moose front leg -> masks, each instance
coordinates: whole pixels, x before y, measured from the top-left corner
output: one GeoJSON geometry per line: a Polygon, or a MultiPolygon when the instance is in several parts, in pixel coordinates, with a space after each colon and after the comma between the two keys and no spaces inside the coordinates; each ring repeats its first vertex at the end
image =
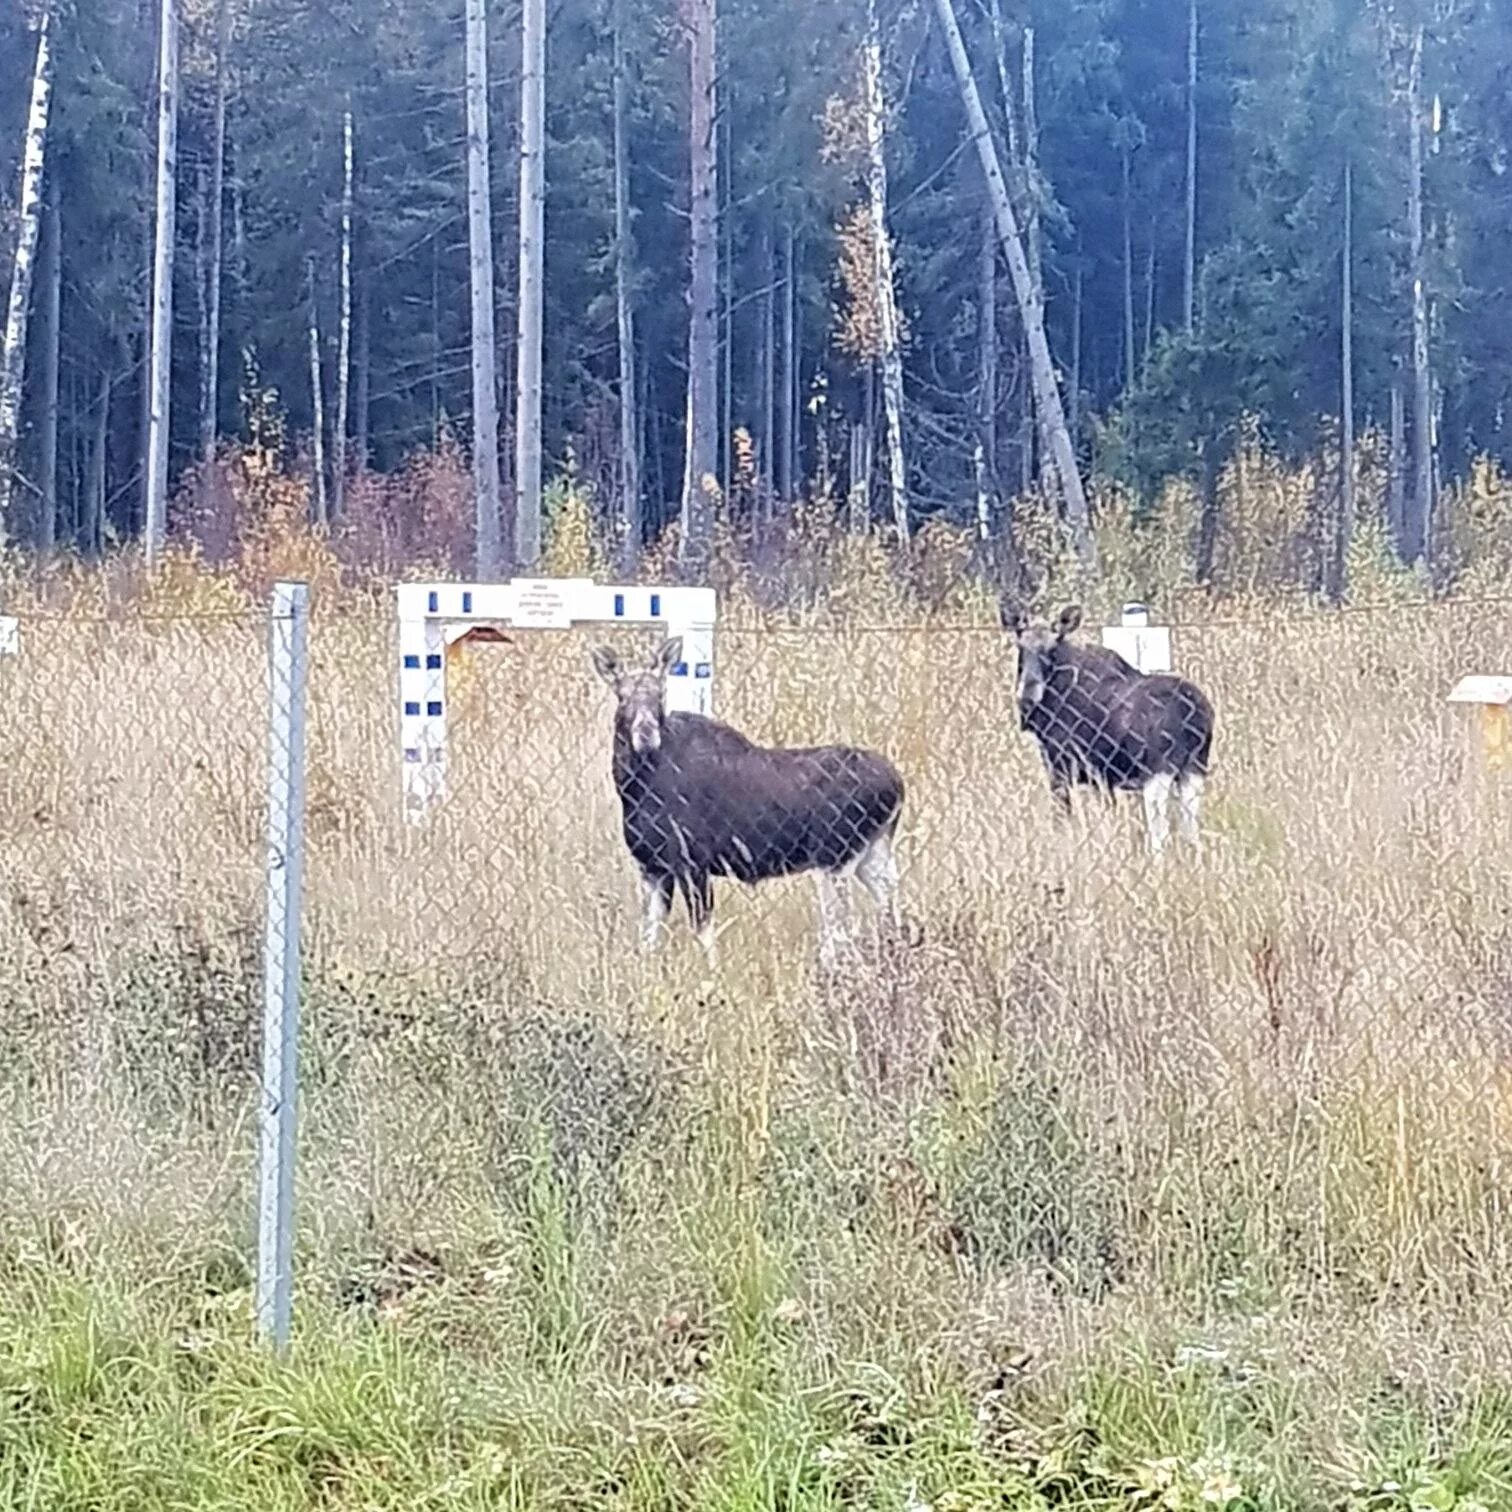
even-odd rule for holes
{"type": "Polygon", "coordinates": [[[647,954],[655,951],[660,942],[663,927],[670,911],[674,883],[671,875],[658,876],[642,873],[640,879],[642,895],[642,948],[647,954]]]}

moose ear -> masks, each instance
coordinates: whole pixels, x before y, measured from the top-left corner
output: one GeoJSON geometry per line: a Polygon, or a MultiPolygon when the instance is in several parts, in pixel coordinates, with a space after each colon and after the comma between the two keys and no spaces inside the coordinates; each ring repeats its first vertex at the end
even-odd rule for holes
{"type": "Polygon", "coordinates": [[[999,606],[999,620],[1003,629],[1017,636],[1027,629],[1029,621],[1026,613],[1020,607],[1003,602],[999,606]]]}
{"type": "Polygon", "coordinates": [[[669,637],[659,648],[653,663],[654,668],[665,675],[682,660],[682,649],[683,643],[681,637],[669,637]]]}
{"type": "Polygon", "coordinates": [[[1063,638],[1076,630],[1082,622],[1082,610],[1080,605],[1070,605],[1063,609],[1057,624],[1059,636],[1063,638]]]}
{"type": "Polygon", "coordinates": [[[612,687],[616,682],[620,672],[620,665],[617,657],[608,647],[600,645],[593,648],[590,654],[592,663],[599,676],[612,687]]]}

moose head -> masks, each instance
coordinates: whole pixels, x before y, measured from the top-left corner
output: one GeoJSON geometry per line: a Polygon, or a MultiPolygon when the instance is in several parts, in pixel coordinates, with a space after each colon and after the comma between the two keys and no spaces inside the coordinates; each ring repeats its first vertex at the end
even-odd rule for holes
{"type": "Polygon", "coordinates": [[[614,652],[604,646],[595,647],[590,655],[594,668],[615,693],[617,726],[626,734],[632,749],[641,755],[660,748],[665,704],[665,679],[670,669],[682,660],[682,642],[680,636],[665,640],[648,663],[641,667],[625,667],[614,652]]]}
{"type": "Polygon", "coordinates": [[[1051,674],[1055,650],[1082,624],[1081,606],[1073,605],[1064,608],[1053,626],[1034,623],[1022,610],[1005,605],[999,610],[1002,627],[1014,635],[1018,651],[1018,696],[1020,709],[1025,715],[1042,701],[1051,674]]]}

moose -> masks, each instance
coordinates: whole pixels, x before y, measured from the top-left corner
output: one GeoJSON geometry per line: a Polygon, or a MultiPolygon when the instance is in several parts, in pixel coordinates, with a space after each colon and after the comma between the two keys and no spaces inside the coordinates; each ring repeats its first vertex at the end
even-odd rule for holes
{"type": "Polygon", "coordinates": [[[1211,760],[1215,716],[1208,698],[1192,682],[1170,674],[1143,674],[1110,649],[1073,643],[1068,637],[1081,625],[1082,610],[1074,605],[1065,608],[1053,626],[1032,623],[1020,609],[1002,605],[1000,623],[1015,637],[1018,657],[1017,695],[1020,724],[1034,736],[1048,771],[1051,791],[1063,815],[1071,813],[1070,788],[1085,784],[1110,797],[1117,791],[1139,791],[1143,798],[1148,849],[1161,856],[1169,835],[1169,800],[1175,791],[1182,837],[1197,845],[1201,797],[1211,760]]]}
{"type": "Polygon", "coordinates": [[[897,870],[893,846],[904,797],[903,779],[891,763],[875,752],[846,746],[771,748],[758,746],[729,725],[699,714],[665,709],[665,677],[682,658],[681,638],[667,639],[646,666],[626,668],[612,651],[600,645],[591,652],[592,665],[616,696],[611,770],[621,804],[624,841],[641,875],[643,948],[654,951],[672,906],[674,887],[683,898],[691,927],[712,968],[716,959],[712,879],[723,876],[752,886],[763,880],[813,871],[817,874],[821,922],[820,962],[832,968],[845,938],[840,883],[858,879],[877,905],[896,919],[897,870]]]}

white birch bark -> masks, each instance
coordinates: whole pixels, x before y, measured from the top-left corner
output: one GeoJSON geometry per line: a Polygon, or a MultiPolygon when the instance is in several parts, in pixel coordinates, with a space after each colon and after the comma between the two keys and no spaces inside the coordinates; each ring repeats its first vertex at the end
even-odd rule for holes
{"type": "Polygon", "coordinates": [[[31,295],[42,214],[42,194],[52,86],[52,41],[50,7],[44,7],[37,29],[37,43],[23,151],[18,233],[13,261],[3,351],[0,355],[0,541],[13,535],[14,485],[31,295]]]}
{"type": "Polygon", "coordinates": [[[329,523],[324,437],[325,425],[323,383],[314,263],[312,258],[308,265],[309,298],[308,337],[313,424],[312,445],[313,456],[312,471],[314,523],[323,528],[329,523]]]}
{"type": "Polygon", "coordinates": [[[625,38],[625,0],[614,0],[613,25],[613,80],[615,207],[615,261],[619,396],[620,499],[617,526],[622,564],[629,570],[639,554],[642,538],[639,427],[636,412],[636,375],[632,227],[629,188],[628,135],[629,88],[625,38]]]}
{"type": "Polygon", "coordinates": [[[519,276],[515,456],[515,490],[516,498],[515,557],[527,568],[538,560],[541,547],[542,431],[542,360],[544,292],[545,110],[545,0],[523,0],[520,175],[519,276]]]}
{"type": "Polygon", "coordinates": [[[149,400],[144,539],[148,564],[154,563],[166,540],[167,491],[171,390],[173,274],[176,237],[177,131],[179,80],[178,55],[178,0],[161,0],[159,48],[157,171],[154,222],[155,241],[150,352],[149,400]]]}
{"type": "Polygon", "coordinates": [[[336,410],[332,441],[332,518],[339,519],[342,514],[345,496],[352,338],[352,281],[354,194],[354,123],[352,110],[348,107],[343,120],[343,182],[341,220],[338,349],[336,383],[336,410]]]}

